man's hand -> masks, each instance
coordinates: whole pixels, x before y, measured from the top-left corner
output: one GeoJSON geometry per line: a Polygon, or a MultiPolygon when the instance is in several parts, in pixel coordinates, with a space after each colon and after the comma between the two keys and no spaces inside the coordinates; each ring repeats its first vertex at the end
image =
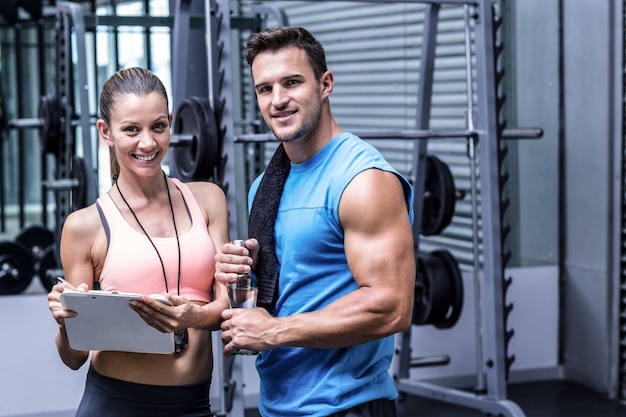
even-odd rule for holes
{"type": "Polygon", "coordinates": [[[259,247],[258,241],[254,238],[250,238],[245,241],[243,246],[237,246],[231,243],[225,243],[215,256],[215,269],[216,267],[215,277],[217,281],[225,285],[236,280],[238,274],[250,273],[258,257],[259,247]]]}
{"type": "Polygon", "coordinates": [[[227,309],[221,314],[224,320],[221,326],[222,330],[221,338],[225,345],[223,350],[224,356],[231,356],[234,350],[244,348],[258,352],[278,346],[269,339],[274,333],[276,318],[271,317],[269,313],[263,308],[255,308],[253,309],[241,308],[236,309],[227,309]]]}

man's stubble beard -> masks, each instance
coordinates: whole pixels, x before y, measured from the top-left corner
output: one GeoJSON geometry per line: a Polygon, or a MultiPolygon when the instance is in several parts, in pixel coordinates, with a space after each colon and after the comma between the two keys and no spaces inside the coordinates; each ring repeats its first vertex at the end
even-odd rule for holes
{"type": "Polygon", "coordinates": [[[272,129],[273,134],[279,141],[284,143],[294,141],[301,138],[305,136],[314,129],[317,125],[321,117],[322,110],[322,106],[321,101],[318,101],[317,105],[313,108],[306,114],[304,119],[299,128],[295,133],[287,136],[279,137],[274,129],[272,129]]]}

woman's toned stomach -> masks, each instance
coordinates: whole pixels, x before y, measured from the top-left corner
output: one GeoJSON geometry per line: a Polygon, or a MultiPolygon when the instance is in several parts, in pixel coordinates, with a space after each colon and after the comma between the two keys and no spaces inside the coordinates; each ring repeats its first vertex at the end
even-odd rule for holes
{"type": "Polygon", "coordinates": [[[211,330],[189,329],[188,347],[179,353],[167,354],[149,354],[122,352],[102,351],[92,352],[91,364],[97,372],[103,375],[125,381],[144,384],[169,386],[190,384],[211,379],[213,363],[211,330]]]}

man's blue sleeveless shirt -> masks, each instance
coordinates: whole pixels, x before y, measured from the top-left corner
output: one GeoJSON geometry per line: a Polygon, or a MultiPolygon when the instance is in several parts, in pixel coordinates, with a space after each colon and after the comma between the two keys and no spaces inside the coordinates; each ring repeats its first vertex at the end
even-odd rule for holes
{"type": "MultiPolygon", "coordinates": [[[[357,288],[348,266],[344,251],[344,237],[338,214],[339,202],[346,187],[355,176],[365,170],[374,168],[395,173],[402,183],[411,223],[413,219],[412,201],[413,193],[410,185],[382,156],[375,148],[351,133],[343,132],[334,138],[309,160],[299,164],[293,164],[285,185],[275,226],[276,252],[280,267],[279,294],[274,315],[281,317],[319,310],[357,288]]],[[[393,335],[376,341],[339,349],[316,349],[283,347],[261,352],[255,363],[261,379],[259,409],[263,417],[325,416],[376,399],[393,399],[398,395],[389,373],[394,347],[393,335]]],[[[261,176],[253,182],[248,198],[250,208],[259,184],[261,176]]]]}

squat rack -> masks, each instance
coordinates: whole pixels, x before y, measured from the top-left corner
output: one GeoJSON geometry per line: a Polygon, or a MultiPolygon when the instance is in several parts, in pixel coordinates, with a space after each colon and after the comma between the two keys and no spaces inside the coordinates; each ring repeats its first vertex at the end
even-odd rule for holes
{"type": "MultiPolygon", "coordinates": [[[[482,277],[478,276],[481,264],[478,258],[478,236],[474,236],[474,269],[477,293],[475,299],[477,329],[477,384],[475,393],[410,379],[409,372],[411,367],[410,346],[410,329],[401,335],[399,357],[395,371],[396,385],[400,392],[413,394],[476,409],[490,414],[514,417],[524,417],[524,411],[516,404],[506,398],[506,381],[514,356],[507,356],[507,347],[514,332],[506,329],[506,320],[514,306],[505,304],[506,290],[511,281],[504,280],[504,270],[507,256],[503,252],[503,243],[506,235],[503,231],[502,216],[506,206],[502,203],[501,189],[506,179],[499,171],[504,153],[499,141],[504,137],[504,125],[499,123],[498,114],[503,100],[498,95],[497,88],[504,72],[497,69],[496,24],[492,0],[460,1],[439,1],[431,1],[426,10],[416,125],[416,129],[428,129],[429,121],[438,15],[442,3],[464,4],[466,12],[466,49],[468,65],[468,109],[467,120],[468,130],[476,132],[467,136],[470,161],[478,154],[482,203],[480,209],[482,245],[482,277]],[[474,22],[477,98],[478,112],[474,115],[473,108],[472,85],[468,11],[470,7],[474,8],[476,15],[474,22]],[[476,142],[479,148],[473,149],[476,142]]],[[[420,141],[416,146],[414,162],[418,167],[426,147],[426,141],[420,141]]],[[[519,129],[519,137],[540,137],[541,131],[519,129]]],[[[421,210],[416,210],[415,224],[420,224],[421,210]]],[[[420,237],[414,232],[417,249],[420,237]]],[[[416,195],[424,190],[416,185],[416,195]]],[[[476,228],[477,216],[473,220],[476,228]]]]}

